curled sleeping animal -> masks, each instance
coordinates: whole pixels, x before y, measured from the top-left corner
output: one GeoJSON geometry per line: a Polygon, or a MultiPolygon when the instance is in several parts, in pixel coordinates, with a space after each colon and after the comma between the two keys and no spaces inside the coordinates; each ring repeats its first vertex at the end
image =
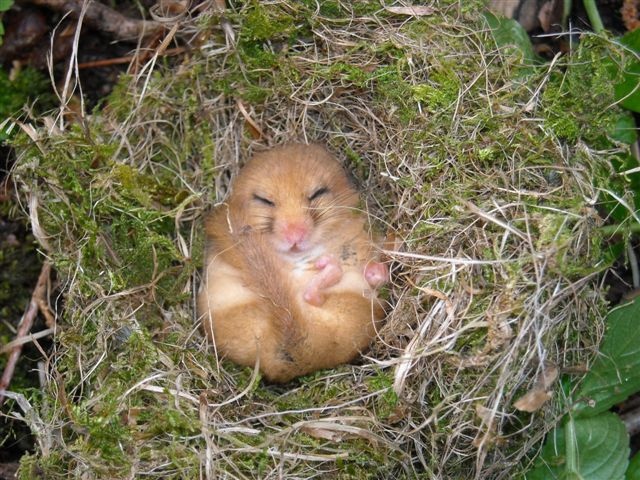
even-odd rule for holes
{"type": "Polygon", "coordinates": [[[227,201],[216,207],[206,220],[207,247],[203,283],[198,299],[199,314],[206,334],[214,344],[218,355],[245,366],[255,366],[257,361],[264,377],[273,382],[286,382],[298,376],[351,361],[368,346],[384,313],[375,289],[386,282],[389,276],[387,265],[376,261],[376,249],[369,230],[366,214],[358,208],[359,197],[337,160],[324,148],[318,145],[290,144],[256,154],[233,180],[227,201]]]}

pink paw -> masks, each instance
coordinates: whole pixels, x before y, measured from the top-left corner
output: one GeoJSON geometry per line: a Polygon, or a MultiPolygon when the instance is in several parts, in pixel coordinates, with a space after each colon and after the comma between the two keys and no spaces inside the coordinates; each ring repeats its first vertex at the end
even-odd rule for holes
{"type": "Polygon", "coordinates": [[[318,307],[322,305],[325,301],[325,296],[320,290],[316,288],[312,288],[308,287],[306,291],[304,292],[303,297],[306,302],[311,305],[318,307]]]}
{"type": "Polygon", "coordinates": [[[372,288],[376,288],[388,282],[389,280],[389,271],[387,266],[383,263],[375,262],[371,262],[365,266],[364,273],[365,278],[369,284],[372,288]]]}
{"type": "Polygon", "coordinates": [[[321,270],[328,266],[334,266],[340,269],[340,267],[337,261],[333,256],[329,255],[325,255],[321,257],[314,263],[315,268],[319,270],[321,270]]]}
{"type": "Polygon", "coordinates": [[[310,281],[303,294],[304,300],[308,303],[315,306],[321,306],[325,300],[324,290],[338,283],[342,277],[342,270],[336,259],[331,256],[322,256],[315,262],[315,266],[319,271],[310,281]]]}

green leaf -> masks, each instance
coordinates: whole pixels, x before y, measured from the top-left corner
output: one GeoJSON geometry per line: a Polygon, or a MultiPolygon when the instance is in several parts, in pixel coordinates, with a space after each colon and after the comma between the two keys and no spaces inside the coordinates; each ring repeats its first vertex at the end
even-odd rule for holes
{"type": "Polygon", "coordinates": [[[548,436],[540,456],[535,463],[534,469],[526,474],[526,480],[576,479],[587,480],[623,480],[628,463],[629,450],[629,438],[624,425],[616,414],[606,412],[591,418],[568,419],[565,425],[554,429],[548,436]]]}
{"type": "Polygon", "coordinates": [[[604,247],[602,259],[605,265],[613,265],[615,261],[621,257],[624,253],[625,249],[625,243],[620,241],[612,243],[604,247]]]}
{"type": "Polygon", "coordinates": [[[627,144],[632,144],[636,141],[637,137],[635,120],[630,112],[623,111],[617,118],[610,135],[613,140],[627,144]]]}
{"type": "Polygon", "coordinates": [[[620,38],[620,43],[625,46],[635,51],[636,52],[640,53],[640,30],[636,29],[626,34],[620,38]]]}
{"type": "Polygon", "coordinates": [[[615,98],[621,106],[635,112],[640,112],[640,63],[636,62],[625,69],[623,75],[623,81],[620,83],[615,85],[615,98]]]}
{"type": "Polygon", "coordinates": [[[614,405],[624,400],[630,395],[640,390],[640,344],[638,340],[640,332],[640,296],[634,302],[615,309],[609,312],[607,319],[607,330],[598,355],[582,383],[575,397],[579,402],[574,409],[574,414],[584,417],[596,415],[607,410],[614,405]]]}
{"type": "Polygon", "coordinates": [[[14,3],[14,0],[0,0],[0,12],[6,11],[9,10],[14,3]]]}
{"type": "Polygon", "coordinates": [[[522,26],[515,20],[502,17],[497,17],[489,12],[485,12],[484,16],[492,32],[495,41],[498,47],[514,47],[521,52],[524,62],[530,65],[537,63],[537,57],[534,52],[529,36],[522,26]]]}
{"type": "Polygon", "coordinates": [[[625,480],[640,480],[640,453],[637,453],[631,460],[627,469],[625,476],[625,480]]]}
{"type": "MultiPolygon", "coordinates": [[[[626,67],[623,73],[623,81],[615,86],[615,97],[623,107],[636,112],[640,112],[640,62],[635,61],[626,67]]],[[[640,54],[640,29],[636,29],[620,38],[620,43],[635,52],[640,54]]]]}

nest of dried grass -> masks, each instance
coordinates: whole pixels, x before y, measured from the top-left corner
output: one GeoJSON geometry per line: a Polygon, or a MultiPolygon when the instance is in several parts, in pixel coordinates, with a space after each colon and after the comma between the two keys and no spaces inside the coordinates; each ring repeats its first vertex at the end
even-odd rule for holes
{"type": "MultiPolygon", "coordinates": [[[[542,371],[587,361],[599,339],[603,301],[595,277],[601,256],[593,179],[607,171],[609,151],[594,151],[587,145],[593,118],[577,118],[559,108],[556,98],[563,98],[560,61],[523,79],[524,61],[517,51],[499,49],[473,6],[441,5],[425,15],[409,16],[375,2],[329,3],[279,1],[214,9],[180,25],[179,34],[192,34],[199,47],[172,68],[153,60],[137,76],[125,79],[102,111],[69,125],[61,117],[19,141],[20,159],[14,173],[40,245],[59,273],[61,296],[55,347],[47,367],[48,383],[27,409],[39,452],[22,460],[23,479],[39,471],[47,478],[370,478],[512,478],[536,454],[538,444],[559,413],[553,400],[534,413],[518,412],[512,403],[535,384],[542,371]],[[319,141],[327,144],[354,174],[378,223],[398,239],[392,252],[393,281],[388,290],[390,313],[371,351],[357,364],[320,372],[283,387],[264,384],[251,370],[215,360],[193,316],[203,249],[202,215],[208,206],[224,198],[229,179],[255,149],[290,141],[319,141]],[[579,129],[571,139],[562,132],[568,121],[579,129]]],[[[596,91],[592,114],[603,116],[616,109],[596,91]]]]}

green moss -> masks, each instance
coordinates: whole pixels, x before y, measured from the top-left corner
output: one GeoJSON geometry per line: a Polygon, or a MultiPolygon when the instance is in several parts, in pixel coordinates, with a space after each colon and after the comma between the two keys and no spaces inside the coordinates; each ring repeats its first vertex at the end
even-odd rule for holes
{"type": "MultiPolygon", "coordinates": [[[[343,18],[345,13],[342,3],[338,2],[328,1],[320,2],[320,7],[319,14],[324,17],[331,18],[343,18]]],[[[317,5],[316,1],[310,2],[308,1],[304,3],[317,5]]]]}
{"type": "Polygon", "coordinates": [[[264,473],[267,467],[271,462],[271,458],[266,448],[263,451],[254,453],[250,456],[246,456],[239,459],[238,466],[242,468],[246,472],[255,472],[258,476],[264,473]]]}
{"type": "MultiPolygon", "coordinates": [[[[127,385],[140,380],[140,378],[150,374],[154,366],[158,360],[159,355],[156,347],[145,332],[138,332],[134,331],[128,336],[124,342],[116,340],[120,345],[114,348],[116,355],[111,360],[110,368],[114,369],[114,378],[124,385],[127,385]]],[[[128,328],[122,334],[123,336],[128,334],[128,328]]]]}
{"type": "Polygon", "coordinates": [[[613,81],[610,66],[610,55],[613,53],[610,42],[600,37],[589,36],[582,39],[579,46],[569,58],[569,63],[565,72],[553,74],[543,94],[545,124],[557,137],[573,142],[580,137],[594,145],[602,145],[608,142],[607,135],[613,133],[619,114],[619,109],[615,106],[614,91],[612,87],[613,81]],[[592,114],[598,112],[597,116],[592,114]]]}
{"type": "Polygon", "coordinates": [[[153,410],[145,411],[144,407],[140,416],[136,423],[141,424],[146,424],[148,428],[145,433],[151,438],[155,436],[161,436],[169,434],[178,438],[183,438],[195,435],[199,432],[199,426],[194,419],[183,412],[167,405],[159,404],[153,410]]]}
{"type": "Polygon", "coordinates": [[[403,71],[406,67],[406,60],[401,60],[396,63],[389,65],[378,67],[370,76],[370,80],[374,87],[376,94],[376,100],[380,109],[390,105],[394,106],[394,112],[403,123],[408,123],[416,117],[418,113],[417,105],[413,99],[412,87],[405,79],[403,71]]]}
{"type": "Polygon", "coordinates": [[[371,76],[360,67],[351,65],[343,62],[335,62],[328,66],[322,67],[318,70],[318,75],[324,78],[338,80],[345,85],[354,85],[361,88],[365,87],[368,83],[371,77],[371,76]]]}
{"type": "Polygon", "coordinates": [[[428,110],[433,112],[444,109],[451,109],[455,104],[459,94],[459,81],[453,70],[444,72],[440,71],[433,72],[429,77],[431,83],[416,85],[411,87],[413,98],[419,102],[423,102],[428,110]]]}
{"type": "Polygon", "coordinates": [[[342,21],[353,16],[369,16],[383,11],[379,2],[370,0],[360,0],[357,2],[346,2],[326,1],[318,2],[311,0],[302,0],[300,3],[306,7],[306,14],[309,15],[317,10],[320,17],[342,21]]]}
{"type": "Polygon", "coordinates": [[[379,2],[368,0],[370,1],[364,1],[352,2],[351,5],[354,14],[363,16],[372,15],[382,10],[379,2]]]}
{"type": "Polygon", "coordinates": [[[367,387],[372,392],[384,392],[375,398],[375,413],[378,418],[385,420],[395,411],[395,409],[398,404],[398,397],[393,388],[394,379],[391,371],[387,371],[379,370],[375,376],[369,377],[366,380],[367,387]]]}
{"type": "MultiPolygon", "coordinates": [[[[55,97],[51,91],[50,86],[50,81],[48,77],[35,69],[28,67],[18,71],[16,75],[12,77],[3,69],[0,69],[0,123],[6,118],[20,116],[20,110],[27,104],[31,110],[44,111],[53,107],[55,97]]],[[[0,142],[6,140],[9,136],[6,131],[0,129],[0,142]]]]}
{"type": "Polygon", "coordinates": [[[240,93],[243,99],[250,103],[256,104],[263,103],[269,96],[273,92],[269,89],[254,85],[249,85],[240,93]]]}
{"type": "Polygon", "coordinates": [[[244,64],[250,69],[263,70],[267,70],[279,67],[278,60],[278,55],[266,49],[266,47],[261,43],[251,42],[242,42],[241,45],[240,56],[244,64]]]}
{"type": "Polygon", "coordinates": [[[262,41],[271,39],[275,37],[280,38],[285,38],[290,35],[294,27],[293,18],[282,10],[277,4],[268,5],[253,1],[247,11],[243,16],[242,27],[240,33],[242,39],[256,41],[262,41]]]}
{"type": "MultiPolygon", "coordinates": [[[[68,140],[76,142],[72,148],[56,142],[49,155],[38,163],[38,172],[57,184],[64,192],[69,202],[55,202],[43,213],[41,220],[46,231],[63,242],[76,240],[85,263],[85,272],[95,281],[101,281],[107,290],[120,290],[154,282],[162,298],[174,294],[176,277],[184,277],[184,271],[175,265],[183,264],[192,268],[177,250],[173,241],[174,221],[161,205],[175,205],[191,199],[183,188],[174,188],[180,182],[169,169],[149,175],[126,164],[110,160],[115,147],[108,144],[93,144],[85,141],[84,133],[78,131],[68,140]],[[101,202],[95,202],[95,198],[102,198],[101,202]]],[[[62,262],[55,265],[59,268],[63,266],[62,262]]]]}
{"type": "Polygon", "coordinates": [[[113,172],[109,175],[113,175],[113,180],[118,183],[122,188],[124,193],[136,202],[146,207],[151,206],[151,192],[157,184],[150,176],[143,175],[131,166],[124,164],[115,164],[113,172]]]}
{"type": "Polygon", "coordinates": [[[383,450],[374,448],[364,440],[351,441],[351,453],[347,460],[336,462],[340,472],[337,478],[343,479],[360,478],[367,478],[372,471],[385,478],[398,478],[394,473],[395,465],[391,462],[389,462],[389,458],[383,450]]]}
{"type": "Polygon", "coordinates": [[[81,426],[85,431],[85,435],[77,440],[75,446],[89,456],[101,458],[104,463],[101,470],[111,472],[118,471],[123,473],[130,469],[130,459],[123,447],[131,441],[131,432],[123,423],[119,415],[108,415],[109,412],[81,411],[76,407],[75,415],[77,426],[81,426]]]}
{"type": "Polygon", "coordinates": [[[65,480],[69,478],[68,463],[71,459],[59,450],[53,450],[46,456],[39,456],[32,454],[26,454],[21,457],[18,478],[21,480],[32,480],[36,478],[44,478],[54,480],[65,480]]]}

